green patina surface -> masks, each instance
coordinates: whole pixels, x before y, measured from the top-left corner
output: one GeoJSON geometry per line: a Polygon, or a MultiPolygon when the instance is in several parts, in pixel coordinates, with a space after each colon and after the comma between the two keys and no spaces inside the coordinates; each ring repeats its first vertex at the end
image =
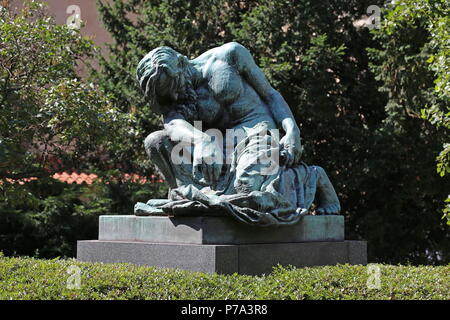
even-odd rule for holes
{"type": "Polygon", "coordinates": [[[164,213],[177,216],[210,214],[215,211],[231,216],[244,223],[260,226],[288,225],[297,223],[315,202],[317,214],[339,214],[340,204],[335,191],[324,170],[317,166],[309,166],[301,161],[302,148],[299,129],[289,107],[281,95],[270,84],[261,70],[255,63],[249,51],[238,43],[233,42],[211,49],[192,60],[168,47],[159,47],[153,50],[142,59],[137,68],[137,79],[154,112],[163,115],[164,129],[150,134],[145,141],[145,148],[150,158],[165,178],[171,188],[168,200],[152,200],[147,203],[136,203],[135,215],[156,215],[164,213]]]}

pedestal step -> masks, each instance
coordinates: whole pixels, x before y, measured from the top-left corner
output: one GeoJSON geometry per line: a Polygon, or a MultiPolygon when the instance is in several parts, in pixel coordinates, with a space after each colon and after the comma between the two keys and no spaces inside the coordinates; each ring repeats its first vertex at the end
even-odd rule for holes
{"type": "Polygon", "coordinates": [[[255,244],[225,245],[180,244],[121,241],[113,241],[90,240],[77,242],[77,259],[83,261],[113,263],[118,262],[126,262],[135,264],[169,268],[178,268],[187,270],[211,273],[231,274],[235,273],[253,275],[269,274],[278,263],[284,266],[291,265],[297,267],[341,264],[345,263],[354,264],[367,264],[367,247],[365,241],[345,241],[289,243],[255,244]]]}
{"type": "Polygon", "coordinates": [[[344,241],[344,216],[305,216],[297,224],[290,226],[271,227],[261,228],[247,225],[229,217],[171,217],[150,216],[142,217],[131,215],[111,215],[100,217],[99,232],[99,240],[112,241],[143,241],[155,243],[211,244],[249,244],[305,242],[320,241],[344,241]]]}

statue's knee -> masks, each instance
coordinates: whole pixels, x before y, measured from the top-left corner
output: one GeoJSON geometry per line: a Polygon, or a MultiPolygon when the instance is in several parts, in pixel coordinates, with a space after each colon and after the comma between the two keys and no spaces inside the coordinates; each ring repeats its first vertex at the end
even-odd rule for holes
{"type": "Polygon", "coordinates": [[[235,179],[234,184],[234,189],[239,193],[249,194],[253,191],[260,191],[264,180],[264,176],[262,175],[253,175],[246,173],[244,173],[235,179]]]}
{"type": "Polygon", "coordinates": [[[165,130],[160,130],[158,131],[152,132],[152,133],[148,135],[144,141],[145,150],[151,159],[155,154],[157,154],[161,153],[167,144],[168,139],[169,141],[169,136],[165,130]]]}

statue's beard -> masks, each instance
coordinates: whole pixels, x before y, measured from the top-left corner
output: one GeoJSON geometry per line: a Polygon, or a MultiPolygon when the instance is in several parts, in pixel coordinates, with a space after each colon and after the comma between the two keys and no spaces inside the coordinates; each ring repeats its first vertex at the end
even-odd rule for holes
{"type": "Polygon", "coordinates": [[[197,95],[192,83],[190,79],[190,74],[185,77],[186,80],[185,85],[185,89],[183,92],[179,92],[178,97],[176,104],[175,111],[181,114],[186,120],[190,122],[198,120],[197,95]]]}

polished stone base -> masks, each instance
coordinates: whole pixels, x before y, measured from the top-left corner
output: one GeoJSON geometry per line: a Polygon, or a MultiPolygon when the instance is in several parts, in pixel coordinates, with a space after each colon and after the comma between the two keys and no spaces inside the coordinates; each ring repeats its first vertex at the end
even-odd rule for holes
{"type": "Polygon", "coordinates": [[[339,215],[305,216],[295,225],[287,226],[261,228],[247,225],[229,217],[171,217],[151,216],[143,217],[131,215],[106,215],[100,217],[99,230],[99,240],[112,241],[142,241],[154,243],[212,244],[238,244],[289,243],[323,241],[344,241],[344,217],[339,215]]]}
{"type": "Polygon", "coordinates": [[[159,243],[128,241],[111,241],[94,240],[90,241],[77,241],[77,259],[83,261],[111,263],[116,262],[124,262],[136,264],[168,268],[177,268],[199,272],[229,274],[235,273],[253,275],[269,274],[273,267],[279,264],[284,266],[291,265],[297,267],[343,264],[367,264],[367,249],[365,241],[333,241],[286,243],[257,244],[219,245],[191,244],[159,243]]]}

